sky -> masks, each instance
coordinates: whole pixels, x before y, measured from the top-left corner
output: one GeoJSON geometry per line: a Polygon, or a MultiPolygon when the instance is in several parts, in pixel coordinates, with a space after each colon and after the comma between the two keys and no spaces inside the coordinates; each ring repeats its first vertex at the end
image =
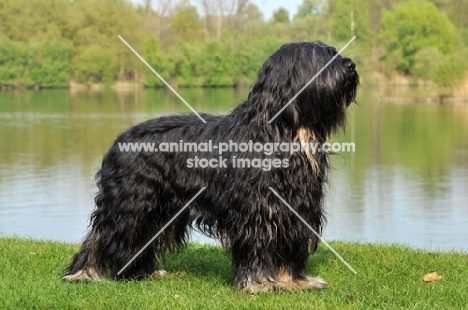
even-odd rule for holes
{"type": "MultiPolygon", "coordinates": [[[[263,14],[264,19],[267,20],[271,17],[274,11],[281,7],[285,8],[289,13],[290,20],[296,13],[299,6],[304,0],[249,0],[258,7],[263,14]]],[[[131,0],[132,2],[141,4],[145,2],[142,0],[131,0]]],[[[190,0],[190,2],[196,6],[197,2],[196,0],[190,0]]]]}
{"type": "Polygon", "coordinates": [[[296,13],[299,6],[304,0],[251,0],[251,2],[258,6],[264,15],[264,19],[269,19],[272,15],[273,11],[277,10],[280,6],[281,7],[285,8],[289,13],[290,20],[296,13]]]}

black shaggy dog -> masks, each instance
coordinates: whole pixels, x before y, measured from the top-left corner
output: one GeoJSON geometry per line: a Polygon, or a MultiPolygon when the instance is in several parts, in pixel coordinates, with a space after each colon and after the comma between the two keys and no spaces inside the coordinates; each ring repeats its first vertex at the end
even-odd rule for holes
{"type": "Polygon", "coordinates": [[[273,121],[269,122],[309,81],[329,61],[337,54],[336,49],[319,42],[285,44],[266,60],[247,99],[225,117],[202,114],[207,123],[203,123],[196,115],[178,115],[156,118],[134,126],[119,136],[104,158],[97,179],[99,191],[95,199],[96,208],[91,217],[90,229],[79,252],[75,255],[64,281],[95,280],[105,277],[121,279],[132,278],[159,277],[167,274],[158,264],[166,252],[180,249],[186,243],[191,226],[221,241],[232,259],[234,270],[234,286],[250,292],[299,289],[322,289],[327,283],[320,278],[303,275],[309,255],[315,251],[319,240],[300,220],[269,188],[274,189],[316,231],[320,233],[324,220],[323,204],[325,183],[329,166],[326,152],[314,152],[304,149],[292,153],[277,149],[271,154],[251,151],[243,152],[234,148],[223,153],[224,165],[202,168],[187,164],[195,158],[218,158],[218,154],[193,150],[189,152],[173,152],[127,151],[121,150],[122,143],[152,143],[156,144],[187,142],[206,143],[211,140],[212,145],[229,142],[234,143],[324,143],[330,135],[345,125],[347,108],[355,99],[359,78],[354,64],[350,59],[339,56],[283,111],[273,121]],[[119,272],[162,227],[203,188],[207,187],[127,268],[119,272]],[[262,161],[278,159],[282,164],[270,168],[238,167],[238,159],[248,160],[256,158],[262,161]]]}

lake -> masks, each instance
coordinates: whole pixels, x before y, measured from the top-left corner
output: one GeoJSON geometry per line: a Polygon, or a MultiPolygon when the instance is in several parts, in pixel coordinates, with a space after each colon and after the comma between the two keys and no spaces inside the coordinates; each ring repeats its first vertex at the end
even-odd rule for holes
{"type": "MultiPolygon", "coordinates": [[[[357,105],[350,106],[347,131],[331,139],[338,142],[354,142],[357,151],[334,156],[326,205],[328,223],[325,228],[323,237],[327,240],[345,240],[363,242],[402,243],[419,249],[468,251],[468,104],[390,103],[381,102],[382,90],[377,88],[360,88],[357,105]]],[[[163,115],[190,112],[188,108],[167,89],[154,90],[118,91],[113,90],[73,92],[66,90],[20,91],[0,92],[0,235],[5,236],[17,236],[73,242],[80,242],[86,231],[89,216],[93,209],[94,177],[103,155],[119,133],[137,122],[163,115]]],[[[180,93],[198,112],[226,113],[247,96],[248,89],[181,89],[180,93]]],[[[202,242],[212,242],[196,234],[193,239],[202,242]]]]}

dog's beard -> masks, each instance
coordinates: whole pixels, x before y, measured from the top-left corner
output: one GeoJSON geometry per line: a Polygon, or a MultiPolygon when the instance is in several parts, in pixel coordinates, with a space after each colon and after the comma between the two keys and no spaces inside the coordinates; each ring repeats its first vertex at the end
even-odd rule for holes
{"type": "Polygon", "coordinates": [[[352,72],[353,77],[346,80],[344,88],[345,88],[345,93],[347,94],[346,99],[346,106],[348,107],[352,102],[356,102],[357,89],[359,84],[359,78],[356,72],[352,72]]]}

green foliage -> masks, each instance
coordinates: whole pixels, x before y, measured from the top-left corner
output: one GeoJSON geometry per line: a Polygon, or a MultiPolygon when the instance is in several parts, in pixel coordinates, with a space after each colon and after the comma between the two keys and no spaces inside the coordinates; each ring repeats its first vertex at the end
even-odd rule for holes
{"type": "Polygon", "coordinates": [[[420,77],[425,79],[432,80],[434,77],[436,71],[442,62],[443,54],[440,53],[437,47],[433,46],[428,46],[430,47],[425,47],[416,52],[414,58],[414,64],[410,73],[416,77],[420,77]]]}
{"type": "Polygon", "coordinates": [[[297,13],[294,18],[302,18],[307,16],[316,15],[322,13],[323,5],[324,1],[320,0],[303,0],[303,1],[298,8],[297,13]]]}
{"type": "Polygon", "coordinates": [[[72,24],[76,24],[71,39],[74,44],[74,52],[73,65],[74,77],[81,82],[102,82],[109,84],[116,80],[126,80],[135,78],[135,71],[142,68],[141,61],[119,40],[118,35],[122,36],[132,47],[141,52],[141,48],[144,43],[144,37],[142,29],[143,20],[132,3],[126,0],[81,0],[70,3],[75,12],[72,24]],[[88,61],[100,61],[100,58],[104,62],[100,64],[86,63],[88,61]]]}
{"type": "Polygon", "coordinates": [[[74,32],[77,25],[74,20],[77,16],[75,11],[73,11],[74,5],[71,5],[69,0],[29,0],[28,5],[23,9],[29,9],[29,14],[30,18],[27,24],[29,28],[29,39],[35,42],[56,41],[60,38],[66,38],[70,39],[74,32]]]}
{"type": "Polygon", "coordinates": [[[466,54],[462,49],[446,55],[441,54],[436,47],[429,47],[423,48],[416,53],[414,58],[415,62],[411,72],[412,76],[421,77],[433,81],[443,87],[453,87],[466,78],[466,73],[468,69],[465,59],[466,54]]]}
{"type": "Polygon", "coordinates": [[[434,71],[432,80],[441,86],[446,87],[453,87],[466,78],[466,74],[468,67],[466,61],[466,53],[459,51],[456,53],[449,54],[442,57],[440,65],[434,71]]]}
{"type": "Polygon", "coordinates": [[[384,44],[386,51],[383,57],[384,60],[394,65],[396,69],[404,73],[411,73],[415,64],[415,58],[417,53],[424,48],[433,47],[437,48],[440,53],[444,54],[448,54],[454,51],[454,46],[457,42],[455,30],[452,24],[445,14],[441,13],[434,4],[424,0],[406,2],[396,5],[393,11],[384,10],[382,18],[381,38],[384,44]]]}
{"type": "Polygon", "coordinates": [[[17,42],[28,42],[31,30],[31,17],[33,12],[30,0],[0,0],[0,35],[17,42]]]}
{"type": "Polygon", "coordinates": [[[11,85],[23,85],[28,74],[28,47],[26,43],[13,42],[5,38],[0,38],[0,84],[11,85]]]}
{"type": "Polygon", "coordinates": [[[241,72],[237,71],[242,68],[238,64],[241,57],[240,53],[234,53],[235,49],[234,42],[223,37],[221,42],[219,41],[212,41],[208,43],[202,51],[199,59],[201,64],[199,71],[204,78],[205,85],[210,86],[226,86],[235,84],[235,80],[239,78],[241,72]]]}
{"type": "Polygon", "coordinates": [[[193,43],[202,41],[205,35],[204,26],[202,20],[201,20],[195,7],[185,2],[182,6],[180,6],[174,15],[170,23],[170,33],[171,37],[176,38],[181,41],[189,43],[193,43]]]}
{"type": "Polygon", "coordinates": [[[368,24],[369,22],[369,8],[368,1],[354,0],[335,0],[330,2],[330,7],[333,11],[332,20],[332,35],[336,40],[346,42],[350,40],[354,36],[356,36],[360,42],[365,42],[369,40],[370,32],[368,24]]]}
{"type": "Polygon", "coordinates": [[[194,61],[197,55],[197,49],[187,43],[188,42],[178,41],[177,43],[171,51],[168,60],[172,67],[170,71],[172,80],[176,85],[185,86],[202,86],[202,85],[198,78],[199,78],[197,70],[197,61],[194,61]]]}
{"type": "MultiPolygon", "coordinates": [[[[153,35],[149,35],[146,41],[146,60],[164,79],[175,85],[188,87],[197,86],[220,87],[251,84],[256,78],[258,70],[262,64],[266,55],[271,54],[283,42],[272,40],[266,42],[260,39],[254,42],[249,42],[245,37],[224,35],[218,40],[213,39],[205,41],[202,45],[198,46],[189,44],[183,41],[179,41],[171,47],[167,54],[162,52],[157,38],[153,35]]],[[[147,69],[145,76],[146,80],[145,85],[151,87],[158,87],[163,85],[153,72],[147,69]]]]}
{"type": "MultiPolygon", "coordinates": [[[[215,86],[244,85],[252,83],[263,60],[285,42],[321,40],[338,48],[355,34],[358,40],[346,50],[345,55],[356,60],[362,72],[384,69],[388,72],[395,70],[447,86],[453,86],[464,79],[467,66],[457,65],[459,49],[468,46],[468,24],[463,14],[464,0],[361,1],[355,0],[303,0],[292,21],[284,8],[278,8],[268,22],[264,20],[258,7],[248,1],[233,1],[233,6],[223,5],[221,14],[218,1],[208,1],[208,15],[200,15],[190,1],[163,1],[170,6],[155,6],[160,12],[130,0],[0,0],[0,83],[5,85],[55,87],[66,86],[71,78],[82,83],[113,83],[119,81],[130,81],[152,87],[159,87],[164,85],[118,38],[119,34],[167,80],[181,86],[215,86]]],[[[366,81],[365,73],[361,76],[366,81]]]]}
{"type": "Polygon", "coordinates": [[[29,45],[24,43],[14,42],[5,38],[0,38],[0,84],[17,86],[22,85],[28,86],[35,85],[40,85],[43,87],[62,87],[67,86],[70,78],[70,60],[73,47],[71,42],[65,41],[53,41],[29,45]]]}
{"type": "MultiPolygon", "coordinates": [[[[159,39],[153,34],[149,34],[146,39],[145,46],[145,59],[151,67],[167,81],[171,77],[170,68],[170,64],[167,59],[166,55],[161,52],[159,39]]],[[[149,69],[145,65],[145,85],[149,87],[159,87],[164,85],[162,81],[149,69]]]]}
{"type": "Polygon", "coordinates": [[[468,48],[468,28],[462,28],[464,29],[460,29],[459,31],[462,42],[466,48],[467,46],[468,48]]]}
{"type": "Polygon", "coordinates": [[[118,74],[118,59],[111,49],[94,44],[84,47],[74,58],[73,61],[74,77],[78,82],[87,84],[94,83],[102,83],[109,84],[114,81],[118,74]]]}
{"type": "Polygon", "coordinates": [[[284,8],[280,7],[280,8],[276,10],[273,14],[272,21],[275,23],[283,23],[287,24],[290,23],[289,14],[289,12],[284,8]]]}
{"type": "Polygon", "coordinates": [[[466,0],[431,0],[437,7],[440,11],[445,12],[452,23],[458,28],[465,29],[468,27],[467,8],[468,4],[466,0]]]}
{"type": "Polygon", "coordinates": [[[67,86],[70,78],[71,62],[71,57],[73,49],[72,43],[67,41],[49,41],[30,48],[29,67],[30,78],[32,84],[40,85],[44,87],[62,87],[67,86]]]}
{"type": "Polygon", "coordinates": [[[229,65],[224,63],[228,55],[225,54],[225,52],[229,52],[229,50],[226,51],[226,47],[225,42],[216,40],[209,40],[204,47],[197,56],[199,57],[193,59],[194,62],[198,62],[197,73],[201,75],[203,78],[204,85],[209,86],[218,86],[229,85],[229,81],[230,77],[226,74],[224,74],[223,70],[226,70],[229,65]]]}

